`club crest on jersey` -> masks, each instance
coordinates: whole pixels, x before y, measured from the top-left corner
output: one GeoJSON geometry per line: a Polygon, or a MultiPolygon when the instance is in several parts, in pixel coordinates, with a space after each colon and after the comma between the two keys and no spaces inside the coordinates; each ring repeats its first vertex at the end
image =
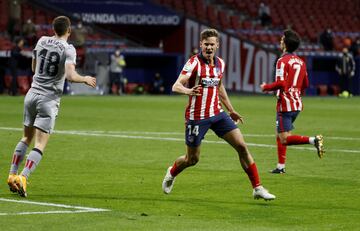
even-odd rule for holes
{"type": "Polygon", "coordinates": [[[185,65],[183,69],[184,71],[188,72],[192,70],[194,62],[193,60],[189,60],[185,65]]]}
{"type": "Polygon", "coordinates": [[[210,78],[206,77],[208,78],[202,78],[201,81],[201,85],[204,87],[211,87],[218,86],[220,81],[220,79],[218,78],[210,78]]]}

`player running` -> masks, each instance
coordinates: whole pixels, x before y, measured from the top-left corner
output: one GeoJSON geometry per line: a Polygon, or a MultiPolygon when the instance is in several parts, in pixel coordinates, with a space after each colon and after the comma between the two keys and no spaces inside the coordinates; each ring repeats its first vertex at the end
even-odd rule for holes
{"type": "Polygon", "coordinates": [[[81,76],[75,71],[76,57],[76,53],[75,48],[67,43],[69,37],[71,32],[71,24],[69,18],[63,16],[59,16],[53,20],[53,29],[56,35],[51,37],[44,36],[39,39],[33,52],[32,69],[34,73],[32,85],[25,98],[24,103],[24,128],[23,137],[17,145],[14,152],[7,182],[12,192],[18,192],[20,196],[25,197],[27,196],[26,186],[28,177],[35,169],[39,164],[41,160],[50,135],[53,131],[60,104],[60,98],[62,94],[64,85],[65,77],[71,82],[84,83],[92,87],[96,87],[96,79],[90,76],[81,76]],[[28,147],[31,143],[35,136],[35,145],[28,155],[24,168],[20,175],[17,175],[19,165],[24,158],[28,147]]]}
{"type": "Polygon", "coordinates": [[[290,133],[294,128],[293,124],[303,107],[301,96],[309,84],[305,61],[292,53],[300,46],[300,38],[298,34],[291,30],[285,30],[280,42],[280,47],[284,54],[278,59],[276,66],[276,81],[270,84],[262,83],[260,86],[264,92],[276,90],[277,99],[277,111],[276,122],[277,132],[276,136],[277,140],[277,144],[278,162],[277,167],[270,173],[279,174],[285,173],[286,148],[290,145],[311,144],[316,147],[319,158],[322,158],[324,154],[323,135],[317,135],[313,137],[294,135],[290,133]]]}
{"type": "Polygon", "coordinates": [[[199,160],[201,142],[208,130],[211,129],[220,137],[227,141],[237,152],[239,157],[241,166],[247,174],[251,182],[253,189],[253,195],[255,199],[262,198],[266,200],[274,200],[276,197],[268,192],[261,184],[256,165],[248,149],[241,132],[236,123],[243,122],[243,118],[236,112],[231,104],[224,86],[222,82],[225,65],[224,60],[214,55],[219,47],[219,33],[214,29],[207,29],[201,32],[201,38],[200,42],[201,52],[193,56],[188,60],[172,88],[173,92],[189,95],[189,103],[185,113],[186,121],[185,136],[187,148],[187,153],[177,158],[173,166],[168,167],[162,186],[164,193],[169,194],[173,187],[177,175],[186,168],[195,165],[199,160]],[[229,115],[223,110],[220,102],[228,109],[229,115]]]}

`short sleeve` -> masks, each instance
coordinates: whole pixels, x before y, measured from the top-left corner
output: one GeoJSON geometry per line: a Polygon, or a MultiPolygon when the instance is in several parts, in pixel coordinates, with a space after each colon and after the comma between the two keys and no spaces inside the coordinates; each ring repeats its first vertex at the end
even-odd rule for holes
{"type": "Polygon", "coordinates": [[[40,44],[43,39],[43,37],[41,37],[38,41],[34,49],[33,48],[32,57],[34,59],[36,59],[36,54],[37,52],[40,48],[40,44]]]}
{"type": "Polygon", "coordinates": [[[190,58],[184,66],[181,72],[181,75],[191,76],[197,65],[197,61],[196,61],[195,57],[191,57],[193,58],[190,58]]]}
{"type": "Polygon", "coordinates": [[[284,76],[285,64],[282,60],[283,59],[279,59],[277,62],[276,67],[276,80],[284,80],[284,76]]]}
{"type": "Polygon", "coordinates": [[[75,48],[71,45],[69,46],[65,49],[65,63],[70,63],[76,65],[76,52],[75,48]]]}
{"type": "Polygon", "coordinates": [[[225,67],[226,65],[224,61],[222,61],[224,60],[218,57],[218,59],[221,65],[221,73],[224,73],[225,71],[225,67]]]}

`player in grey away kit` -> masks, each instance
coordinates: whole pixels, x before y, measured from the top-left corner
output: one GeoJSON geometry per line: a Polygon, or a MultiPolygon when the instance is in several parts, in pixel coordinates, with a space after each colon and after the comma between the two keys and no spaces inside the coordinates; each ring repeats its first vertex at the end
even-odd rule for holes
{"type": "Polygon", "coordinates": [[[27,180],[31,172],[33,172],[39,163],[54,127],[60,103],[60,98],[63,92],[65,78],[72,82],[83,83],[92,87],[96,87],[96,78],[89,76],[82,76],[77,73],[75,69],[76,59],[76,52],[75,48],[67,43],[69,37],[71,32],[71,24],[69,18],[60,15],[53,20],[53,28],[55,36],[44,36],[39,39],[33,52],[32,67],[32,71],[34,72],[33,81],[30,89],[25,97],[24,104],[24,128],[23,137],[17,145],[14,152],[7,182],[11,192],[18,192],[20,196],[25,197],[27,196],[26,188],[27,184],[27,180]],[[27,156],[25,166],[21,174],[17,175],[19,165],[24,158],[27,149],[35,136],[35,142],[34,147],[27,156]]]}

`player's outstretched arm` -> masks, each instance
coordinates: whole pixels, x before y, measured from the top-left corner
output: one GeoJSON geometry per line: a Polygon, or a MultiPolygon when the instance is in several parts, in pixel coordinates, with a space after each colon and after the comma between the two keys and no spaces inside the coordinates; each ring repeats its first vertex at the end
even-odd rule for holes
{"type": "Polygon", "coordinates": [[[188,95],[193,95],[197,96],[201,95],[200,91],[201,89],[201,85],[197,85],[191,88],[188,88],[184,86],[187,84],[190,77],[186,75],[179,75],[178,79],[177,80],[172,87],[172,91],[178,93],[188,95]]]}
{"type": "Polygon", "coordinates": [[[268,84],[264,82],[260,85],[260,89],[261,88],[263,92],[272,91],[274,91],[280,89],[284,89],[286,85],[286,82],[283,80],[278,80],[276,81],[268,84]]]}
{"type": "Polygon", "coordinates": [[[78,74],[75,69],[75,65],[73,64],[68,63],[66,64],[65,65],[65,75],[68,80],[72,82],[80,83],[84,83],[89,86],[94,88],[95,86],[96,88],[96,78],[95,78],[91,76],[83,76],[78,74]]]}
{"type": "Polygon", "coordinates": [[[221,102],[226,108],[228,110],[229,114],[232,119],[236,124],[240,122],[243,123],[243,118],[239,113],[235,111],[232,105],[228,96],[225,88],[221,80],[219,88],[219,98],[221,102]]]}

